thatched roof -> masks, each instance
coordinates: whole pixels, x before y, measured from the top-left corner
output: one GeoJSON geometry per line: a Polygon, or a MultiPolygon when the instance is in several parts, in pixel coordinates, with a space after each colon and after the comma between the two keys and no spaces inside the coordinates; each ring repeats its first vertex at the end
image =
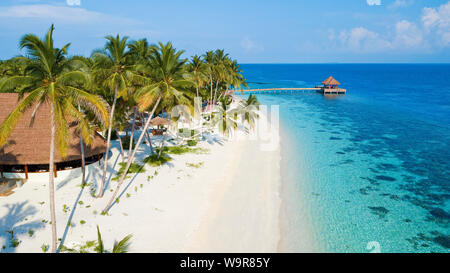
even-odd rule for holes
{"type": "Polygon", "coordinates": [[[340,85],[340,83],[331,76],[330,77],[326,79],[326,80],[322,82],[322,84],[327,85],[340,85]]]}
{"type": "MultiPolygon", "coordinates": [[[[4,146],[0,148],[0,165],[24,165],[49,164],[50,142],[51,133],[50,112],[50,106],[47,104],[43,104],[37,113],[32,127],[29,126],[32,113],[34,109],[33,107],[24,114],[18,123],[4,146]]],[[[62,159],[56,147],[55,153],[55,163],[67,162],[81,159],[80,140],[76,131],[76,124],[73,123],[69,126],[71,137],[66,159],[62,159]]],[[[18,101],[18,94],[14,93],[0,93],[0,124],[5,119],[16,106],[18,101]]],[[[106,148],[106,143],[104,138],[96,132],[92,146],[85,146],[85,158],[104,153],[106,148]]]]}
{"type": "Polygon", "coordinates": [[[171,122],[166,119],[160,117],[156,117],[154,118],[150,121],[150,124],[154,126],[169,125],[170,123],[171,122]]]}

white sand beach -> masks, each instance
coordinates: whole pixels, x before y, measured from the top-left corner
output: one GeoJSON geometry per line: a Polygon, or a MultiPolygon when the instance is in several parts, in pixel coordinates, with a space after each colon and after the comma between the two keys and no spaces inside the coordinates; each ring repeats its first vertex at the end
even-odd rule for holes
{"type": "MultiPolygon", "coordinates": [[[[117,183],[112,180],[107,186],[107,190],[103,199],[98,199],[91,196],[90,189],[101,179],[101,169],[98,163],[87,166],[87,181],[94,183],[81,189],[81,169],[60,171],[56,180],[56,207],[58,236],[66,247],[82,245],[97,238],[96,226],[99,226],[106,249],[111,249],[115,240],[120,240],[128,234],[132,234],[130,252],[276,252],[280,236],[279,216],[281,200],[279,196],[280,180],[280,149],[268,152],[260,149],[261,140],[241,140],[225,141],[217,139],[213,141],[203,141],[197,145],[210,151],[205,154],[195,154],[173,155],[174,160],[161,167],[145,166],[145,173],[131,174],[122,187],[119,203],[114,204],[106,217],[100,214],[117,183]]],[[[51,227],[49,223],[48,174],[30,174],[30,179],[22,187],[16,188],[10,197],[0,197],[0,247],[4,246],[1,252],[42,252],[41,246],[51,244],[51,227]],[[10,245],[10,235],[7,231],[14,229],[14,237],[21,243],[15,248],[10,245]]],[[[113,141],[111,168],[119,169],[120,156],[117,142],[113,141]]],[[[148,146],[143,144],[137,160],[142,160],[149,151],[148,146]]]]}

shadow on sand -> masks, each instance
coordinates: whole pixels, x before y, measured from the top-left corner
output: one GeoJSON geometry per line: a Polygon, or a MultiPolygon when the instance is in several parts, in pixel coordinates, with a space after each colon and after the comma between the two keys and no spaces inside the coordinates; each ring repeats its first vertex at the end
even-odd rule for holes
{"type": "Polygon", "coordinates": [[[24,235],[31,236],[31,230],[33,231],[44,228],[44,223],[37,221],[29,221],[26,219],[36,214],[37,210],[34,206],[28,205],[28,201],[18,203],[5,205],[8,212],[4,217],[0,218],[0,239],[3,239],[4,244],[1,249],[0,252],[15,252],[14,241],[20,244],[20,240],[16,238],[19,236],[24,235]],[[13,231],[14,236],[10,233],[13,231]]]}

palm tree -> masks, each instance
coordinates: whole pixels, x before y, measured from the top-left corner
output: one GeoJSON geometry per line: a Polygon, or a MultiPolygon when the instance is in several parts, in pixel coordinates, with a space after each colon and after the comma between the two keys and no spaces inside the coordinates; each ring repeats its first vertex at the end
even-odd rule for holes
{"type": "MultiPolygon", "coordinates": [[[[129,242],[133,235],[129,234],[120,241],[119,242],[115,241],[113,246],[112,253],[127,253],[130,245],[130,242],[129,242]]],[[[98,253],[107,253],[109,252],[105,250],[104,245],[99,228],[98,224],[97,226],[97,235],[98,239],[97,246],[94,250],[98,253]]]]}
{"type": "Polygon", "coordinates": [[[195,82],[196,92],[196,97],[199,97],[199,90],[207,80],[207,67],[205,63],[203,62],[202,58],[196,55],[194,55],[191,61],[188,65],[188,71],[191,75],[194,82],[195,82]]]}
{"type": "Polygon", "coordinates": [[[259,109],[260,104],[256,96],[257,95],[254,95],[250,94],[247,100],[242,101],[242,107],[240,111],[242,115],[242,123],[247,122],[249,125],[250,129],[254,129],[256,121],[259,117],[259,115],[257,112],[259,109]]]}
{"type": "Polygon", "coordinates": [[[239,109],[230,109],[229,105],[231,104],[231,98],[225,95],[220,101],[220,107],[217,108],[218,113],[214,114],[212,121],[212,125],[214,126],[218,124],[219,132],[228,137],[232,131],[238,127],[236,120],[239,113],[239,109]]]}
{"type": "Polygon", "coordinates": [[[184,66],[187,60],[180,58],[184,51],[177,51],[170,42],[165,45],[159,42],[159,48],[152,50],[152,56],[148,66],[139,66],[140,72],[150,76],[146,85],[135,92],[138,99],[138,105],[141,112],[142,112],[154,105],[152,110],[141,134],[136,144],[132,154],[128,159],[127,164],[114,193],[110,200],[102,212],[106,213],[116,198],[121,186],[134,159],[138,149],[150,124],[151,119],[158,107],[162,110],[168,111],[177,105],[190,105],[191,101],[187,93],[193,84],[191,81],[185,79],[183,75],[185,71],[184,66]]]}
{"type": "Polygon", "coordinates": [[[209,104],[211,104],[214,102],[212,101],[213,95],[213,82],[215,59],[215,55],[214,51],[207,51],[203,56],[204,60],[207,65],[207,72],[209,76],[210,94],[209,104]]]}
{"type": "Polygon", "coordinates": [[[135,41],[131,41],[128,45],[129,51],[132,56],[133,56],[134,62],[139,63],[141,63],[145,61],[150,59],[152,49],[156,48],[156,46],[154,45],[149,45],[147,39],[142,39],[135,41]]]}
{"type": "Polygon", "coordinates": [[[225,82],[228,74],[229,74],[229,61],[228,54],[225,54],[224,50],[216,50],[214,54],[214,69],[216,76],[215,90],[214,95],[213,104],[215,104],[217,96],[218,87],[221,82],[225,82]]]}
{"type": "Polygon", "coordinates": [[[119,92],[127,91],[132,75],[133,64],[130,52],[127,49],[127,37],[121,38],[118,34],[116,37],[110,36],[106,37],[107,41],[104,50],[94,52],[92,57],[95,61],[93,75],[97,82],[104,82],[106,88],[114,93],[109,120],[109,124],[107,136],[107,145],[105,155],[101,185],[98,197],[103,197],[106,178],[107,169],[112,129],[114,121],[114,114],[119,92]]]}
{"type": "Polygon", "coordinates": [[[20,47],[27,50],[28,57],[26,69],[27,75],[11,76],[0,86],[0,90],[7,90],[18,86],[22,89],[19,98],[18,106],[10,113],[0,126],[0,145],[4,145],[17,123],[28,109],[34,107],[32,121],[42,105],[46,103],[50,105],[51,122],[51,130],[49,164],[49,179],[50,209],[52,229],[52,253],[57,251],[57,238],[54,193],[54,165],[55,143],[62,158],[66,156],[70,138],[68,124],[68,120],[75,120],[79,122],[80,133],[84,139],[89,139],[89,129],[82,113],[77,109],[77,105],[82,105],[96,113],[99,119],[106,119],[108,112],[106,105],[102,99],[83,90],[78,86],[89,86],[89,76],[82,71],[73,69],[79,64],[66,58],[67,50],[70,44],[66,44],[62,49],[54,48],[53,37],[54,26],[52,25],[43,40],[32,34],[25,35],[20,41],[20,47]],[[23,99],[25,93],[29,94],[23,99]]]}

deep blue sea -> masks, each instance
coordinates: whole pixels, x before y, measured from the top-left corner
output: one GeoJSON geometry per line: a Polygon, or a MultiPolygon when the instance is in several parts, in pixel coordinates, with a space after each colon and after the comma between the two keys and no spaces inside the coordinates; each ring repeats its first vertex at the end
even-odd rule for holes
{"type": "Polygon", "coordinates": [[[449,252],[450,246],[450,65],[436,64],[243,64],[242,68],[250,86],[254,88],[283,87],[314,87],[330,76],[335,77],[347,91],[346,96],[326,97],[317,93],[294,94],[258,95],[260,102],[269,105],[280,105],[280,113],[282,161],[281,167],[284,208],[287,222],[283,232],[287,238],[282,251],[296,252],[305,250],[298,235],[306,216],[311,225],[311,236],[317,243],[317,250],[329,252],[370,252],[369,242],[382,252],[449,252]]]}

